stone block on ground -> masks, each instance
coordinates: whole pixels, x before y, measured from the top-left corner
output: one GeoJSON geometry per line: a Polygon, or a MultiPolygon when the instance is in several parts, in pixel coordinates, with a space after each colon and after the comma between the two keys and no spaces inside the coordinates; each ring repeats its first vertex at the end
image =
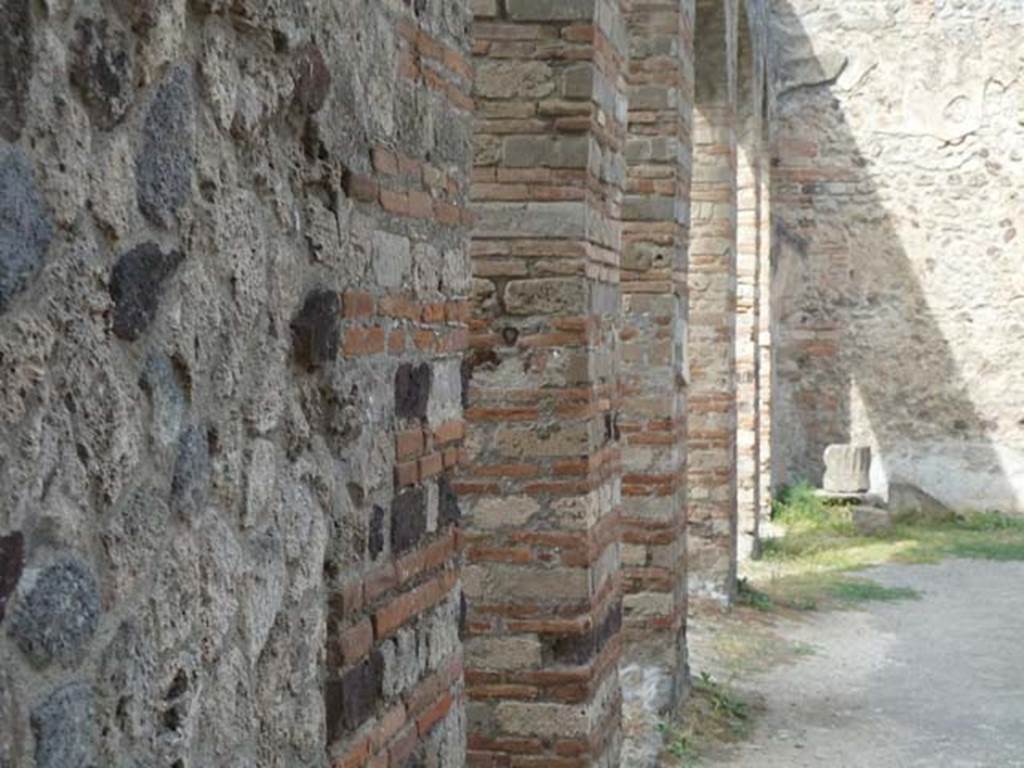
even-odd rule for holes
{"type": "Polygon", "coordinates": [[[902,482],[891,482],[889,489],[889,498],[888,507],[894,519],[933,522],[949,521],[955,518],[955,512],[920,488],[910,483],[902,482]]]}
{"type": "Polygon", "coordinates": [[[874,535],[886,531],[892,527],[892,517],[889,511],[879,507],[864,505],[857,505],[850,508],[851,520],[858,533],[865,535],[874,535]]]}
{"type": "Polygon", "coordinates": [[[824,490],[831,493],[863,493],[870,489],[871,448],[846,444],[834,444],[827,447],[824,453],[825,471],[823,481],[824,490]]]}

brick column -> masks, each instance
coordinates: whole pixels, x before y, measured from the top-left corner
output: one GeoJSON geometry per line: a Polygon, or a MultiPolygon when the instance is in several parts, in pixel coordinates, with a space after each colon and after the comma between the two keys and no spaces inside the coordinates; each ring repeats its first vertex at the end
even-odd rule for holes
{"type": "Polygon", "coordinates": [[[766,134],[762,140],[762,149],[760,183],[760,229],[758,261],[759,309],[758,321],[759,387],[759,454],[760,470],[758,480],[760,488],[759,499],[759,514],[761,522],[770,520],[773,486],[772,449],[772,433],[771,429],[773,393],[772,352],[772,317],[771,294],[772,266],[771,254],[772,244],[770,162],[768,149],[770,145],[766,134]]]}
{"type": "Polygon", "coordinates": [[[617,0],[507,0],[502,3],[475,2],[474,45],[477,68],[476,160],[472,193],[477,220],[472,249],[475,299],[470,351],[465,364],[471,465],[458,484],[466,515],[468,627],[466,646],[470,765],[618,766],[621,700],[617,674],[622,613],[619,567],[620,462],[617,420],[620,226],[626,111],[622,70],[628,40],[617,0]]]}
{"type": "Polygon", "coordinates": [[[669,704],[679,699],[687,681],[685,627],[687,608],[685,490],[686,414],[685,402],[686,264],[689,217],[693,91],[693,3],[678,0],[636,1],[626,4],[632,55],[628,74],[630,114],[627,149],[628,179],[624,208],[622,305],[623,309],[622,358],[623,401],[621,415],[623,451],[623,558],[625,622],[632,657],[643,658],[645,671],[650,669],[648,647],[658,646],[656,668],[671,678],[669,704]]]}
{"type": "Polygon", "coordinates": [[[699,0],[695,30],[696,91],[690,251],[688,270],[690,383],[688,397],[688,526],[689,582],[691,595],[729,601],[735,590],[736,544],[736,388],[735,384],[736,210],[736,129],[733,4],[727,0],[699,0]]]}
{"type": "MultiPolygon", "coordinates": [[[[305,385],[304,400],[324,421],[329,439],[320,450],[341,459],[342,499],[333,499],[347,513],[330,524],[333,557],[322,567],[328,584],[323,693],[328,761],[332,768],[413,764],[452,765],[461,762],[464,746],[463,659],[459,628],[461,598],[458,541],[459,504],[451,485],[463,451],[464,426],[460,394],[460,364],[467,345],[470,313],[468,269],[470,160],[466,142],[418,144],[409,137],[382,132],[363,145],[353,142],[342,179],[355,252],[372,253],[372,266],[357,280],[345,274],[342,291],[311,290],[291,322],[298,364],[325,377],[305,385]],[[329,379],[335,342],[342,360],[329,379]]],[[[472,75],[468,38],[445,35],[434,16],[375,8],[372,29],[383,29],[397,53],[393,60],[396,92],[402,104],[430,103],[431,122],[448,124],[453,135],[469,137],[472,75]]],[[[301,98],[327,91],[331,76],[315,50],[304,63],[301,98]]],[[[324,210],[327,224],[320,223],[308,243],[323,242],[324,261],[347,259],[332,247],[336,216],[324,210]]],[[[306,124],[308,146],[323,152],[328,132],[319,124],[306,124]]],[[[311,503],[298,494],[286,502],[289,508],[311,503]]]]}
{"type": "Polygon", "coordinates": [[[760,517],[760,385],[758,343],[760,302],[761,170],[761,111],[758,73],[754,60],[752,43],[747,25],[740,23],[738,31],[738,60],[737,75],[739,82],[737,165],[737,261],[736,332],[737,442],[737,506],[738,528],[737,554],[740,561],[757,555],[760,517]]]}

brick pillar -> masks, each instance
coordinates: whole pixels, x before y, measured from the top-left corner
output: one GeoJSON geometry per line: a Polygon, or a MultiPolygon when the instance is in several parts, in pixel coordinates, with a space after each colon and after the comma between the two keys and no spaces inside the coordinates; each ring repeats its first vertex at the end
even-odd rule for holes
{"type": "MultiPolygon", "coordinates": [[[[772,264],[771,259],[772,237],[771,215],[769,142],[766,134],[762,140],[762,149],[760,184],[760,229],[758,261],[759,307],[758,325],[759,383],[759,440],[760,444],[759,453],[760,470],[758,479],[760,488],[759,499],[759,515],[761,523],[770,520],[773,488],[772,447],[772,435],[771,431],[773,394],[772,373],[772,316],[771,293],[772,264]]],[[[763,130],[767,135],[767,127],[763,125],[763,130]]]]}
{"type": "Polygon", "coordinates": [[[465,645],[470,765],[618,766],[621,702],[617,671],[622,613],[619,567],[620,457],[617,420],[620,228],[626,112],[622,59],[628,43],[618,0],[485,0],[475,3],[474,46],[477,68],[476,160],[472,193],[477,220],[472,249],[475,299],[470,351],[465,362],[471,466],[458,483],[466,514],[468,631],[465,645]]]}
{"type": "Polygon", "coordinates": [[[761,94],[750,35],[746,23],[740,23],[738,31],[738,123],[739,133],[737,149],[737,236],[736,355],[737,419],[737,507],[738,529],[737,554],[741,561],[757,555],[759,544],[760,502],[760,391],[758,339],[760,308],[759,286],[761,219],[761,144],[761,94]]]}
{"type": "MultiPolygon", "coordinates": [[[[341,276],[343,291],[311,290],[290,324],[298,363],[310,378],[303,395],[328,426],[320,451],[337,459],[329,465],[342,481],[340,499],[327,485],[321,488],[346,515],[330,522],[333,557],[322,567],[329,584],[323,686],[328,762],[332,768],[395,765],[461,765],[465,742],[462,650],[459,629],[461,597],[458,545],[459,502],[452,490],[455,468],[463,455],[464,424],[460,394],[460,368],[469,333],[469,142],[427,142],[421,133],[399,134],[383,131],[363,143],[345,144],[344,205],[337,214],[325,211],[308,243],[323,242],[322,260],[333,265],[349,257],[333,246],[335,226],[351,217],[352,252],[372,254],[372,265],[360,277],[341,276]],[[336,370],[329,367],[337,341],[342,359],[336,370]]],[[[394,64],[396,102],[406,105],[428,104],[429,124],[447,123],[452,136],[470,136],[471,78],[468,38],[442,33],[435,14],[416,15],[400,8],[368,8],[368,27],[382,32],[397,51],[394,64]]],[[[331,77],[317,51],[303,64],[311,73],[299,95],[326,93],[331,77]]],[[[319,123],[306,123],[309,145],[325,153],[323,141],[337,140],[319,123]]],[[[297,513],[313,501],[296,494],[284,502],[297,513]]],[[[401,120],[416,124],[423,114],[402,112],[401,120]]]]}
{"type": "Polygon", "coordinates": [[[688,523],[689,583],[691,596],[707,597],[728,602],[734,594],[736,575],[736,389],[735,385],[736,209],[736,129],[733,4],[727,0],[699,0],[695,28],[696,90],[690,252],[688,269],[690,382],[688,396],[688,523]]]}
{"type": "Polygon", "coordinates": [[[623,215],[622,350],[623,537],[624,615],[629,645],[626,658],[643,658],[644,678],[649,681],[652,646],[659,647],[654,668],[671,680],[668,700],[657,705],[667,707],[679,699],[687,681],[685,631],[687,606],[685,488],[686,415],[685,400],[686,272],[691,164],[691,132],[693,97],[693,3],[678,0],[636,1],[626,4],[632,55],[628,74],[630,114],[627,149],[628,179],[623,215]]]}

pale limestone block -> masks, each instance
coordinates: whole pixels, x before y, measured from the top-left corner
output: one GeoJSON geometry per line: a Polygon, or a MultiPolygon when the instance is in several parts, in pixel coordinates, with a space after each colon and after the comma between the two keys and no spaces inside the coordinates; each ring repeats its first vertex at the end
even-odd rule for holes
{"type": "Polygon", "coordinates": [[[468,638],[465,643],[465,657],[467,666],[477,669],[504,671],[537,668],[542,665],[542,646],[536,635],[519,635],[521,636],[497,637],[479,636],[468,638]]]}
{"type": "Polygon", "coordinates": [[[539,504],[529,496],[509,496],[478,499],[466,512],[467,521],[471,522],[473,528],[493,530],[504,527],[518,528],[525,525],[535,513],[540,510],[539,504]]]}
{"type": "Polygon", "coordinates": [[[870,490],[871,447],[835,444],[827,447],[824,454],[826,468],[823,481],[824,490],[831,493],[862,493],[870,490]]]}

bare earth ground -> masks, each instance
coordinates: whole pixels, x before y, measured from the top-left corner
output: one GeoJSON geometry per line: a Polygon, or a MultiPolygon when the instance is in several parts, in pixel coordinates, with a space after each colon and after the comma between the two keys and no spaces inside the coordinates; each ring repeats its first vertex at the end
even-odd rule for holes
{"type": "MultiPolygon", "coordinates": [[[[806,766],[834,768],[1024,768],[1024,563],[951,559],[934,565],[885,565],[860,573],[890,587],[909,587],[921,593],[920,599],[864,603],[854,610],[797,613],[784,617],[758,618],[753,610],[728,617],[698,617],[691,635],[691,665],[695,674],[707,670],[755,706],[749,733],[738,742],[713,748],[696,765],[744,768],[800,768],[806,766]],[[730,654],[730,642],[745,650],[730,654]]],[[[663,765],[693,765],[669,758],[663,765]]]]}

